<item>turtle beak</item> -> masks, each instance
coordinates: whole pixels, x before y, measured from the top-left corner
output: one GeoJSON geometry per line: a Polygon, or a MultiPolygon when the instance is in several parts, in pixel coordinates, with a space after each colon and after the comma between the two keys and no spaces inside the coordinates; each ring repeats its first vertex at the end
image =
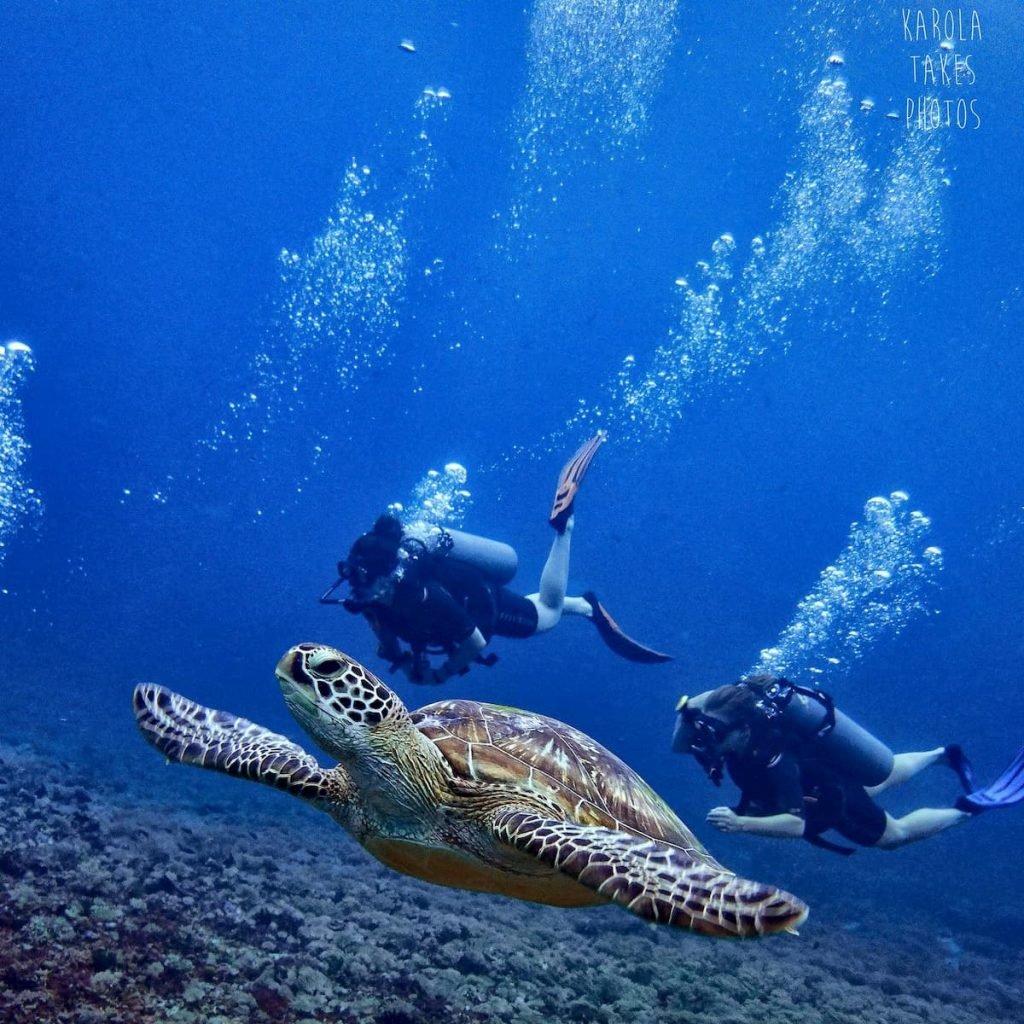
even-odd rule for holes
{"type": "Polygon", "coordinates": [[[303,652],[300,646],[289,650],[278,662],[275,672],[284,700],[290,711],[303,727],[308,730],[313,728],[319,717],[319,709],[313,682],[305,671],[303,652]]]}
{"type": "Polygon", "coordinates": [[[313,681],[306,672],[304,664],[304,649],[312,645],[299,645],[288,650],[278,662],[275,672],[277,679],[283,688],[288,687],[295,689],[313,691],[313,681]]]}

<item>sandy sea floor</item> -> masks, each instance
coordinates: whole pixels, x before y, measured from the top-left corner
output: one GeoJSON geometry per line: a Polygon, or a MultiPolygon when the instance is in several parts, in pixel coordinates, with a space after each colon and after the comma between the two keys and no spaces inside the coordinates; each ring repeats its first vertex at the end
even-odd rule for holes
{"type": "Polygon", "coordinates": [[[814,913],[799,936],[743,943],[711,940],[645,924],[615,907],[565,911],[439,888],[395,875],[380,866],[326,818],[278,795],[183,768],[168,768],[168,784],[140,794],[129,787],[130,771],[115,763],[99,778],[24,746],[0,746],[0,1022],[42,1022],[360,1022],[414,1024],[427,1021],[538,1024],[546,1021],[740,1024],[744,1022],[987,1022],[1024,1020],[1024,961],[1019,948],[982,934],[951,944],[926,927],[863,917],[845,925],[814,913]]]}

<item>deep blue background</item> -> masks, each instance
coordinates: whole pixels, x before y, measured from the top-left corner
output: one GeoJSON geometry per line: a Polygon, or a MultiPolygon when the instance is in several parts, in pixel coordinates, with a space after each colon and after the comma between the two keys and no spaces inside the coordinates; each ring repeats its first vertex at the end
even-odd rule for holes
{"type": "MultiPolygon", "coordinates": [[[[121,766],[148,787],[175,789],[133,731],[127,697],[136,679],[153,679],[296,735],[271,676],[276,657],[294,641],[323,638],[373,663],[373,643],[362,623],[315,603],[352,538],[430,469],[455,458],[469,467],[474,505],[466,527],[516,544],[523,590],[532,590],[551,537],[543,521],[559,464],[581,437],[543,443],[633,353],[651,353],[676,317],[674,285],[726,230],[745,248],[777,221],[771,198],[799,160],[798,109],[824,68],[826,28],[845,52],[852,95],[875,95],[878,109],[857,122],[871,162],[884,163],[901,128],[881,115],[913,90],[898,8],[867,3],[868,18],[730,2],[711,15],[679,12],[675,45],[639,142],[581,141],[556,171],[559,200],[533,219],[534,244],[510,248],[502,220],[517,191],[513,118],[526,86],[529,13],[501,5],[305,5],[9,3],[0,12],[0,332],[32,344],[39,367],[24,392],[31,479],[45,496],[45,516],[20,534],[0,570],[4,733],[121,766]],[[358,390],[313,388],[264,443],[229,445],[212,454],[197,445],[252,383],[254,354],[281,341],[278,252],[303,249],[322,229],[352,158],[372,166],[380,209],[400,193],[418,125],[412,106],[426,84],[451,88],[448,117],[430,122],[439,168],[406,219],[411,285],[385,360],[361,376],[358,390]],[[436,257],[444,260],[443,286],[426,287],[418,273],[436,257]],[[321,466],[311,471],[309,450],[328,436],[321,466]],[[519,444],[540,457],[508,457],[519,444]]],[[[694,766],[667,753],[675,697],[733,678],[778,634],[871,495],[903,487],[932,518],[947,560],[934,616],[875,648],[835,690],[844,707],[900,749],[961,740],[991,776],[1024,740],[1019,668],[1024,646],[1021,294],[1021,13],[986,3],[975,62],[983,128],[945,134],[940,272],[929,279],[920,261],[901,266],[887,303],[871,316],[843,317],[844,295],[833,296],[830,318],[795,317],[790,351],[756,364],[741,381],[708,390],[666,440],[607,444],[585,486],[574,543],[573,590],[595,588],[627,629],[679,655],[669,668],[636,669],[614,658],[581,621],[527,643],[496,643],[502,660],[444,691],[517,704],[566,719],[604,741],[648,777],[724,860],[818,898],[826,921],[842,918],[857,897],[936,911],[956,885],[962,913],[1013,917],[1021,902],[989,909],[993,876],[1019,894],[1024,814],[992,815],[956,833],[892,856],[868,852],[842,864],[813,849],[710,835],[702,814],[719,799],[694,766]]],[[[953,798],[951,778],[937,774],[888,802],[895,810],[953,798]]],[[[339,356],[327,350],[312,355],[308,375],[328,380],[339,356]]],[[[413,706],[438,694],[399,686],[413,706]]]]}

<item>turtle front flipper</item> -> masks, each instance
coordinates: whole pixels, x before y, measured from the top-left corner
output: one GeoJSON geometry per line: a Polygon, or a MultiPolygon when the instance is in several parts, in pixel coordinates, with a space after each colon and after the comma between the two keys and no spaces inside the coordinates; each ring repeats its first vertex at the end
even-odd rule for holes
{"type": "Polygon", "coordinates": [[[133,707],[137,723],[145,738],[172,761],[199,766],[268,785],[313,803],[335,805],[348,802],[351,796],[351,784],[341,769],[326,769],[295,743],[254,723],[226,712],[205,707],[158,685],[149,683],[136,686],[133,696],[133,707]]]}
{"type": "Polygon", "coordinates": [[[672,925],[715,936],[751,937],[782,931],[795,932],[809,912],[803,901],[780,889],[741,878],[690,856],[680,848],[635,834],[551,819],[522,810],[508,809],[497,813],[493,827],[498,838],[567,875],[598,894],[655,923],[672,925]]]}

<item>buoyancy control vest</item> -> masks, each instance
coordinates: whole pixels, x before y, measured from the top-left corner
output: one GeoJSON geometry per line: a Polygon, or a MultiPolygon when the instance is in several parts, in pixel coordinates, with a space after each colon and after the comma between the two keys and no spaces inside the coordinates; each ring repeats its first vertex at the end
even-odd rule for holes
{"type": "MultiPolygon", "coordinates": [[[[878,785],[891,775],[895,756],[887,746],[839,709],[827,693],[800,686],[780,677],[757,677],[740,681],[755,693],[764,727],[777,733],[790,744],[809,753],[832,767],[846,778],[866,787],[878,785]]],[[[714,738],[703,712],[703,704],[714,690],[682,700],[672,744],[673,751],[684,753],[701,753],[710,762],[708,732],[712,743],[714,738]]]]}

